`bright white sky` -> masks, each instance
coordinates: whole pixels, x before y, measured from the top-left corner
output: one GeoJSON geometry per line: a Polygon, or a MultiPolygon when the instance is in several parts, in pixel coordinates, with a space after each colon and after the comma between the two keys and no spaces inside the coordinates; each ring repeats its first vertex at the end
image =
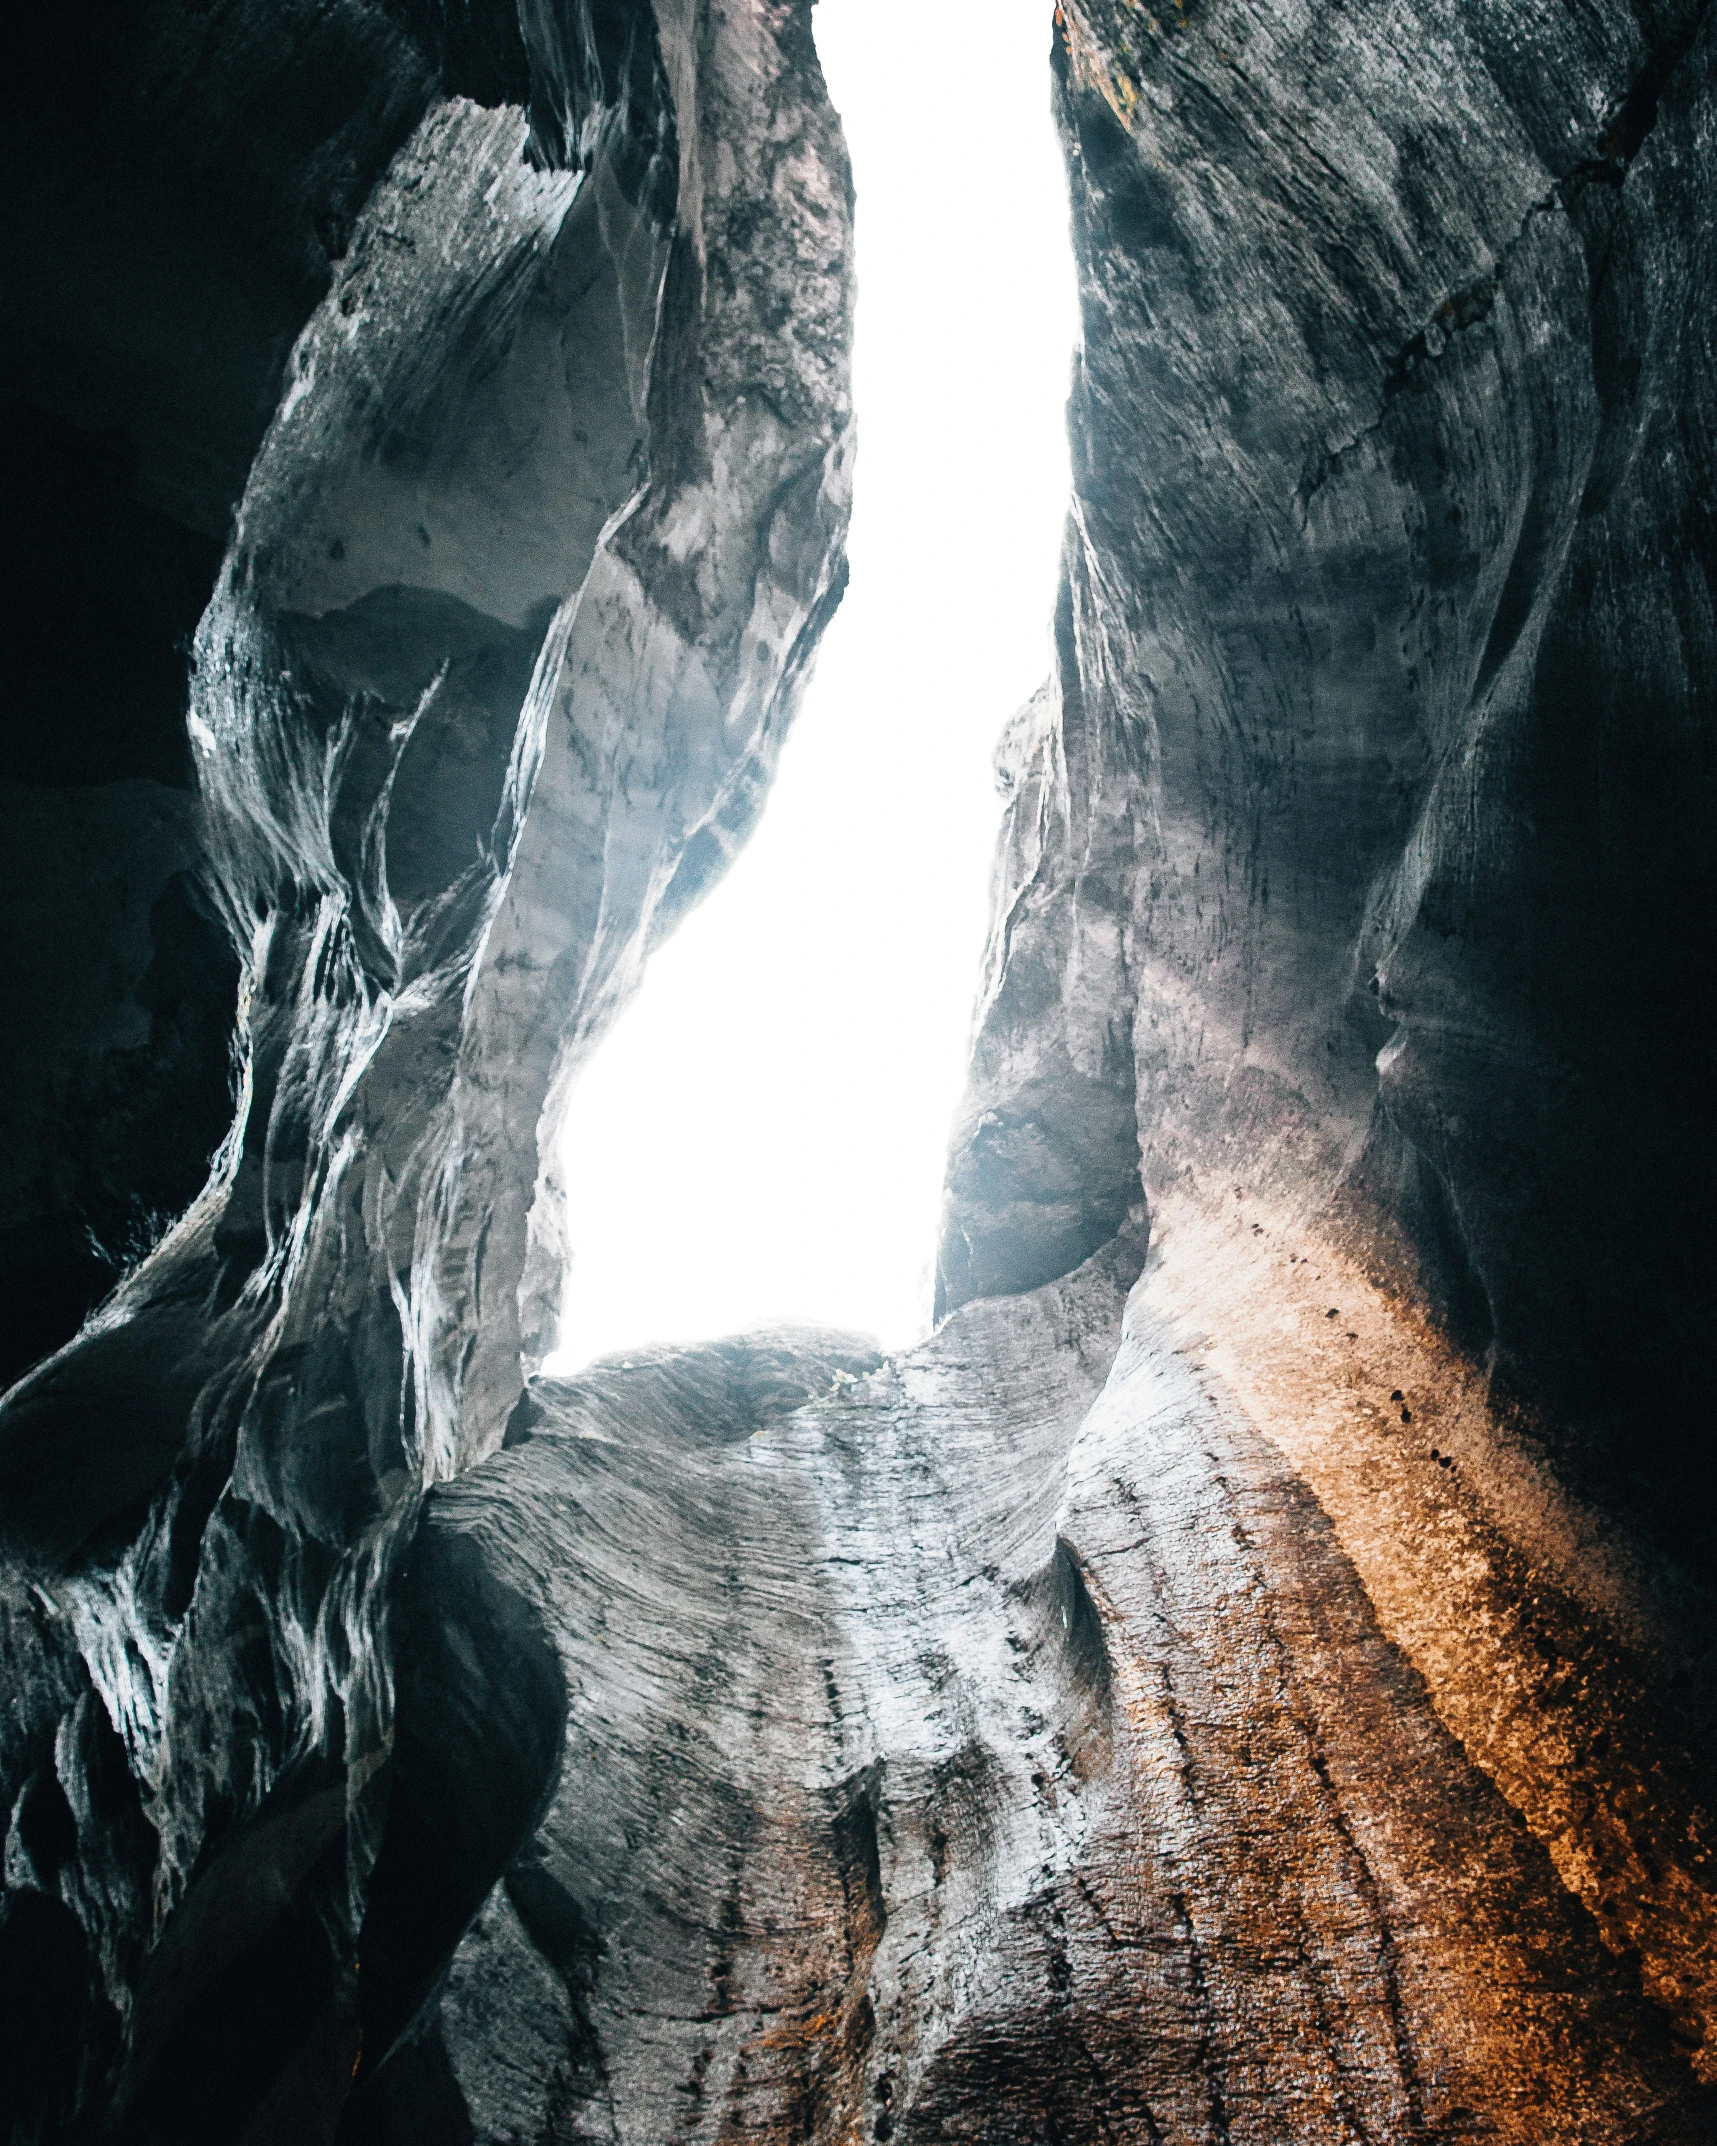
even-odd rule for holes
{"type": "Polygon", "coordinates": [[[655,958],[642,990],[577,1086],[564,1138],[573,1256],[555,1371],[646,1342],[702,1338],[788,1318],[867,1330],[895,1349],[925,1333],[946,1142],[963,1077],[999,810],[988,758],[1004,721],[1046,675],[1055,571],[1068,483],[1063,413],[1076,317],[1064,178],[1049,112],[1050,0],[921,0],[885,28],[875,0],[819,0],[816,39],[851,149],[858,192],[856,398],[859,437],[849,593],[829,630],[760,830],[728,876],[655,958]]]}

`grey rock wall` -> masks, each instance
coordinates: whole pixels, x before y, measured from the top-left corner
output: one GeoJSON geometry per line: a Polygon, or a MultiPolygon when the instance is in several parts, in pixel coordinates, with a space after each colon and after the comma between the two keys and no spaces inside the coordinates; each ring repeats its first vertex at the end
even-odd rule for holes
{"type": "Polygon", "coordinates": [[[148,1250],[200,1190],[232,1112],[231,1030],[238,967],[204,883],[203,820],[196,797],[178,786],[137,777],[79,786],[0,784],[0,895],[10,935],[7,1024],[3,1041],[6,1143],[0,1166],[0,1264],[5,1310],[0,1326],[0,1378],[8,1384],[64,1337],[148,1250]]]}
{"type": "MultiPolygon", "coordinates": [[[[549,1148],[559,1092],[634,987],[647,949],[720,872],[754,820],[820,628],[840,591],[848,479],[849,179],[802,8],[567,8],[501,34],[352,7],[293,23],[263,11],[151,18],[149,39],[90,62],[158,69],[133,132],[220,120],[181,146],[159,247],[192,246],[267,198],[297,284],[221,256],[258,333],[221,349],[222,283],[188,301],[167,276],[147,326],[175,361],[205,322],[218,381],[200,444],[213,454],[235,401],[273,407],[243,452],[232,534],[189,653],[188,740],[202,801],[151,844],[136,833],[146,801],[110,789],[113,977],[88,1018],[111,1026],[154,875],[196,869],[238,958],[238,1109],[206,1184],[77,1336],[12,1389],[0,1418],[8,1702],[0,1759],[9,1824],[0,1946],[5,2121],[16,2138],[331,2139],[366,2044],[358,1937],[390,1799],[397,1580],[425,1490],[499,1444],[533,1353],[550,1343],[560,1260],[549,1148]],[[341,211],[315,207],[336,167],[341,211]]],[[[553,1679],[496,1666],[548,1712],[520,1726],[520,1763],[552,1733],[553,1679]]],[[[113,220],[67,211],[107,246],[162,210],[144,184],[113,220]]]]}
{"type": "Polygon", "coordinates": [[[858,1339],[792,1331],[605,1361],[573,1381],[536,1381],[503,1450],[432,1493],[413,1552],[392,1819],[360,1945],[366,1998],[413,2023],[352,2099],[349,2136],[368,2140],[1296,2140],[1698,2141],[1717,2113],[1656,2006],[1391,1643],[1317,1499],[1140,1293],[1120,1327],[1144,1241],[1129,1231],[1061,1281],[964,1306],[922,1348],[883,1362],[858,1339]],[[558,1703],[529,1717],[553,1736],[521,1755],[521,1698],[554,1662],[558,1703]],[[491,1830],[508,1832],[504,1878],[479,1899],[491,1830]]]}
{"type": "Polygon", "coordinates": [[[1076,469],[1054,687],[1020,748],[1032,768],[1016,796],[965,1135],[956,1152],[942,1296],[960,1302],[1020,1200],[1054,1200],[1068,1168],[1112,1209],[1131,1193],[1131,1151],[1093,1127],[1135,1111],[1148,1192],[1236,1173],[1346,1210],[1356,1249],[1425,1306],[1506,1397],[1555,1419],[1580,1480],[1708,1571],[1712,1490],[1703,1371],[1713,1296],[1700,1052],[1683,978],[1709,968],[1712,672],[1709,224],[1713,41],[1701,7],[1570,19],[1562,9],[1434,7],[1318,18],[1266,7],[1065,7],[1055,44],[1085,316],[1070,412],[1076,469]],[[1029,1124],[1003,1199],[986,1190],[983,1156],[1029,1124]],[[1072,1165],[1041,1089],[1077,1117],[1090,1157],[1072,1165]]]}
{"type": "Polygon", "coordinates": [[[199,1190],[232,1117],[230,1062],[237,966],[223,933],[162,917],[178,1010],[152,1039],[136,1032],[159,981],[108,919],[112,910],[149,909],[176,872],[194,918],[209,904],[186,723],[188,645],[212,593],[238,499],[276,402],[293,342],[322,298],[365,198],[437,88],[426,53],[378,7],[52,9],[18,25],[0,93],[7,214],[0,240],[0,465],[4,470],[9,565],[0,601],[7,655],[6,849],[19,878],[60,895],[54,917],[19,911],[7,1030],[46,1037],[8,1081],[0,1277],[0,1376],[8,1383],[56,1348],[199,1190]],[[78,890],[64,884],[92,812],[104,854],[78,890]]]}
{"type": "Polygon", "coordinates": [[[1058,1273],[1142,1194],[1154,1248],[1134,1309],[1314,1492],[1391,1639],[1424,1676],[1434,1709],[1525,1820],[1707,2075],[1712,2062],[1712,1304],[1703,1004],[1686,980],[1710,969],[1714,659],[1709,192],[1716,120],[1711,22],[1701,6],[1595,15],[1454,5],[1348,11],[1065,0],[1053,42],[1084,315],[1069,412],[1075,471],[1051,683],[1012,724],[997,759],[1008,806],[967,1096],[951,1162],[938,1298],[944,1308],[1058,1273]]]}
{"type": "Polygon", "coordinates": [[[122,29],[32,31],[20,141],[50,274],[8,299],[33,498],[101,507],[107,550],[44,544],[41,582],[80,602],[128,579],[126,702],[93,669],[20,759],[14,911],[34,933],[14,989],[54,1048],[17,1048],[17,1242],[100,1214],[119,1288],[0,1405],[1,2114],[18,2146],[936,2141],[1701,2143],[1717,2131],[1704,1095],[1693,1019],[1710,918],[1711,32],[1700,8],[1605,15],[1451,0],[1316,13],[1257,0],[1063,0],[1051,27],[1085,310],[1055,674],[1001,740],[1006,812],[930,1341],[885,1360],[860,1336],[776,1329],[540,1377],[563,1260],[549,1139],[562,1098],[659,941],[747,836],[843,567],[850,192],[800,0],[327,10],[149,10],[122,29]],[[94,169],[45,180],[50,93],[63,74],[137,174],[110,216],[94,169]],[[215,918],[237,967],[237,1113],[195,1193],[227,1071],[215,918]]]}

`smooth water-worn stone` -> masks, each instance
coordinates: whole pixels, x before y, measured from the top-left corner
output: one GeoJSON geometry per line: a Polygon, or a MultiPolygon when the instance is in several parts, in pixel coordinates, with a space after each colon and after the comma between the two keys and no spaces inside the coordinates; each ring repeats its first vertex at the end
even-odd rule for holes
{"type": "MultiPolygon", "coordinates": [[[[402,1717],[439,1725],[438,1768],[488,1770],[513,1744],[509,1680],[472,1677],[484,1645],[430,1658],[480,1583],[531,1612],[559,1662],[558,1765],[410,2036],[352,2101],[352,2138],[766,2139],[1300,2141],[1465,2137],[1578,2142],[1702,2138],[1716,2114],[1627,1965],[1613,1960],[1540,1846],[1438,1718],[1422,1680],[1386,1641],[1327,1520],[1289,1467],[1136,1299],[1118,1354],[1119,1318],[1143,1243],[1131,1236],[1038,1292],[966,1306],[919,1350],[882,1362],[841,1336],[778,1334],[599,1365],[576,1381],[535,1383],[515,1443],[433,1494],[424,1517],[402,1717]]],[[[396,1933],[374,1906],[359,1953],[396,1953],[396,1933]]]]}
{"type": "MultiPolygon", "coordinates": [[[[839,595],[848,494],[849,181],[802,9],[569,7],[526,25],[396,21],[354,1],[301,24],[243,9],[165,18],[118,40],[96,101],[127,105],[123,70],[140,65],[165,107],[126,120],[148,157],[114,230],[163,230],[153,329],[169,356],[158,413],[214,365],[209,454],[265,393],[225,556],[192,645],[188,732],[202,805],[185,823],[239,963],[239,1110],[202,1191],[77,1338],[10,1393],[0,1420],[8,1713],[0,1737],[0,1799],[11,1814],[0,1979],[12,1991],[46,1958],[56,2035],[24,2034],[0,2090],[11,2132],[35,2140],[74,2123],[132,2140],[331,2138],[360,2060],[384,2057],[354,1964],[379,1852],[410,1802],[394,1795],[394,1611],[424,1490],[498,1445],[551,1326],[561,1264],[550,1146],[561,1091],[635,986],[647,950],[720,872],[753,823],[823,622],[839,595]],[[201,350],[176,349],[175,278],[215,226],[218,244],[201,350]],[[227,298],[252,306],[253,339],[221,343],[227,298]],[[275,204],[256,262],[241,236],[260,196],[275,204]],[[335,163],[343,207],[308,215],[335,163]],[[220,109],[205,141],[183,131],[202,100],[220,109]]],[[[445,1951],[502,1866],[512,1803],[451,1776],[419,1824],[478,1859],[464,1895],[451,1877],[445,1951]]],[[[546,1685],[506,1655],[521,1714],[494,1760],[528,1819],[546,1685]]],[[[528,1641],[479,1584],[441,1650],[528,1641]]],[[[120,363],[94,336],[90,367],[120,363]]]]}
{"type": "Polygon", "coordinates": [[[1717,2129],[1717,1943],[1703,1062],[1689,1028],[1711,910],[1712,30],[1697,6],[1597,15],[1446,0],[1308,14],[1251,0],[1064,0],[1047,23],[1083,289],[1070,518],[1051,681],[1005,730],[996,763],[1008,802],[929,1341],[886,1360],[864,1337],[779,1328],[541,1375],[564,1265],[551,1143],[564,1095],[661,940],[748,835],[844,568],[851,194],[803,0],[252,8],[35,25],[21,47],[7,410],[34,547],[12,649],[29,707],[14,744],[15,1142],[1,1194],[29,1374],[0,1405],[0,2126],[18,2146],[930,2140],[1701,2146],[1717,2129]],[[101,158],[63,148],[69,82],[101,158]],[[56,704],[64,651],[112,628],[56,704]],[[235,965],[237,1119],[223,1115],[235,965]],[[131,1271],[57,1354],[112,1269],[131,1271]]]}
{"type": "Polygon", "coordinates": [[[208,7],[166,3],[111,16],[51,9],[18,26],[0,89],[0,172],[8,209],[0,233],[0,469],[9,564],[0,597],[7,698],[0,776],[26,788],[6,810],[8,867],[36,890],[7,903],[17,960],[6,1028],[26,1037],[45,1017],[54,1035],[5,1089],[5,1140],[28,1157],[10,1165],[0,1269],[0,1377],[8,1384],[59,1345],[197,1194],[229,1123],[236,959],[224,933],[163,917],[175,1011],[154,1007],[154,1032],[113,1043],[114,1001],[138,990],[126,912],[149,909],[176,873],[193,917],[206,906],[206,861],[193,802],[196,778],[186,726],[188,646],[210,599],[251,463],[276,406],[294,341],[324,296],[367,196],[438,90],[430,56],[389,10],[358,4],[208,7]],[[84,881],[90,908],[58,894],[88,814],[98,815],[101,856],[84,881]],[[37,962],[55,979],[51,1002],[41,1000],[37,962]]]}
{"type": "MultiPolygon", "coordinates": [[[[1020,1203],[1063,1198],[1065,1140],[1016,1140],[999,1185],[984,1161],[1008,1128],[1074,1116],[1085,1134],[1135,1102],[1146,1191],[1231,1177],[1324,1204],[1514,1400],[1554,1421],[1577,1479],[1695,1564],[1710,1563],[1712,1498],[1702,1366],[1711,1344],[1710,1153],[1682,983],[1705,960],[1713,811],[1710,236],[1713,34],[1700,6],[1604,17],[1446,5],[1318,16],[1226,3],[1156,17],[1108,0],[1062,7],[1055,44],[1085,328],[1070,407],[1075,470],[1054,685],[1004,751],[1012,814],[967,1119],[954,1164],[942,1293],[951,1304],[1015,1237],[1020,1203]]],[[[1104,1136],[1079,1175],[1084,1200],[1126,1201],[1132,1151],[1104,1136]]]]}
{"type": "Polygon", "coordinates": [[[968,1094],[950,1168],[940,1303],[1030,1282],[1144,1188],[1158,1254],[1145,1302],[1317,1494],[1381,1619],[1467,1751],[1501,1787],[1707,2077],[1717,2062],[1717,1904],[1710,1878],[1715,1500],[1705,1367],[1712,1348],[1711,1153],[1684,979],[1709,964],[1717,611],[1713,601],[1710,181],[1717,142],[1711,18],[1699,4],[1604,16],[1444,4],[1310,14],[1232,0],[1153,14],[1124,0],[1063,0],[1053,42],[1084,318],[1070,407],[1074,476],[1052,682],[1010,727],[997,760],[1008,805],[968,1094]]]}

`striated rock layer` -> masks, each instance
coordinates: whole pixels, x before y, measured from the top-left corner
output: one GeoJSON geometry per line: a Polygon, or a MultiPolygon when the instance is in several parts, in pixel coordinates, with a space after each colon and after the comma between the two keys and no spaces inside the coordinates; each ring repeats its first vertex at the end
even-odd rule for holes
{"type": "Polygon", "coordinates": [[[1535,2145],[1708,2138],[1717,2114],[1629,1962],[1614,1960],[1518,1814],[1439,1717],[1423,1679],[1388,1641],[1327,1516],[1239,1405],[1220,1397],[1139,1298],[1119,1331],[1143,1239],[1129,1231],[1061,1282],[963,1307],[919,1350],[880,1364],[849,1337],[783,1333],[599,1364],[575,1381],[535,1383],[503,1451],[432,1494],[413,1553],[394,1809],[359,1956],[385,1963],[388,2017],[421,2003],[414,2030],[352,2100],[350,2135],[365,2140],[1296,2141],[1493,2138],[1535,2145]],[[520,1764],[524,1667],[563,1710],[520,1764]],[[462,1879],[513,1828],[505,1879],[482,1899],[462,1879]],[[443,1979],[430,1981],[439,1942],[475,1908],[443,1979]],[[426,1906],[430,1857],[455,1882],[426,1906]]]}
{"type": "Polygon", "coordinates": [[[966,1108],[951,1165],[939,1294],[944,1309],[1063,1271],[1144,1191],[1154,1247],[1134,1316],[1187,1359],[1317,1497],[1386,1634],[1423,1678],[1436,1713],[1529,1825],[1618,1958],[1635,1959],[1695,2068],[1717,2079],[1717,1910],[1712,1859],[1714,1491],[1710,1407],[1712,1154],[1691,977],[1709,971],[1713,902],[1713,227],[1706,209],[1717,141],[1717,33],[1701,4],[1594,14],[1450,4],[1312,12],[1218,1],[1153,13],[1126,0],[1062,0],[1053,47],[1085,321],[1069,408],[1075,468],[1052,684],[1009,727],[997,763],[1009,804],[966,1108]]]}
{"type": "MultiPolygon", "coordinates": [[[[239,959],[239,1113],[206,1188],[104,1306],[0,1411],[6,1896],[0,1914],[0,2106],[17,2142],[1015,2141],[1697,2146],[1717,2134],[1706,1139],[1684,1005],[1710,930],[1713,34],[1701,12],[1413,4],[1310,13],[1249,0],[1062,0],[1052,42],[1085,300],[1056,673],[1002,740],[1007,815],[930,1341],[888,1361],[859,1337],[780,1329],[536,1378],[561,1262],[547,1139],[560,1097],[660,938],[746,835],[842,568],[849,279],[846,169],[798,0],[442,9],[151,12],[134,53],[150,98],[94,98],[141,177],[35,324],[75,340],[138,436],[117,547],[238,514],[219,567],[192,547],[138,599],[141,647],[204,576],[188,721],[200,800],[133,740],[85,798],[50,752],[29,763],[25,822],[101,846],[112,971],[42,970],[71,1065],[142,1054],[92,1191],[48,1170],[31,1213],[154,1215],[139,1156],[221,1034],[218,955],[191,952],[211,897],[239,959]],[[211,336],[193,365],[161,324],[171,294],[208,283],[211,336]],[[152,307],[119,270],[133,227],[167,233],[152,307]]],[[[84,1141],[65,1080],[23,1088],[50,1155],[84,1141]]],[[[83,173],[40,211],[84,231],[83,173]]],[[[194,1157],[206,1091],[166,1145],[194,1157]]]]}
{"type": "MultiPolygon", "coordinates": [[[[0,2104],[13,2137],[331,2138],[357,2067],[387,2054],[359,2000],[359,1933],[389,1801],[396,1579],[425,1489],[499,1444],[561,1273],[549,1146],[559,1092],[634,986],[647,950],[720,871],[754,819],[823,621],[839,595],[848,493],[849,177],[801,6],[576,5],[478,24],[351,3],[284,21],[271,8],[164,9],[91,64],[103,81],[142,68],[133,138],[168,145],[102,233],[120,246],[141,219],[175,277],[213,225],[225,236],[207,298],[179,293],[217,347],[227,295],[252,321],[226,352],[201,448],[239,451],[259,391],[272,399],[192,653],[188,727],[202,809],[172,819],[158,877],[199,862],[239,958],[239,1111],[204,1190],[72,1343],[13,1388],[0,1419],[6,1911],[0,1921],[0,2104]],[[258,196],[293,239],[320,233],[319,273],[276,277],[268,220],[238,243],[258,196]],[[304,213],[336,170],[343,206],[304,213]],[[237,166],[236,199],[204,199],[237,166]]],[[[119,327],[191,341],[159,298],[119,327]]],[[[165,432],[195,364],[180,366],[151,409],[165,432]]],[[[117,905],[129,954],[156,882],[117,905]]]]}

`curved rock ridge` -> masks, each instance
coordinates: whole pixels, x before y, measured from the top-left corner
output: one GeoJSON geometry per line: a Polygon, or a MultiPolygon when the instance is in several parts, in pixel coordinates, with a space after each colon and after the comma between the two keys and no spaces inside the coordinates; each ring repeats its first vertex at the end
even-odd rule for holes
{"type": "Polygon", "coordinates": [[[1713,33],[1700,4],[1569,22],[1563,9],[1435,5],[1316,18],[1234,3],[1152,14],[1096,0],[1061,9],[1055,48],[1083,289],[1083,334],[1070,409],[1076,474],[1053,686],[1011,730],[1000,771],[1014,798],[964,1140],[957,1145],[942,1301],[961,1302],[1003,1256],[1021,1201],[1053,1206],[1071,1173],[1087,1207],[1126,1202],[1133,1156],[1109,1121],[1137,1111],[1148,1191],[1166,1189],[1232,1149],[1250,1182],[1343,1201],[1367,1254],[1516,1399],[1580,1430],[1583,1478],[1691,1561],[1710,1561],[1709,1479],[1698,1437],[1712,1293],[1698,1074],[1679,979],[1698,970],[1709,924],[1711,598],[1708,180],[1713,33]],[[1004,1200],[986,1190],[983,1158],[1012,1143],[1004,1200]]]}
{"type": "Polygon", "coordinates": [[[95,45],[73,18],[26,41],[24,155],[53,271],[14,299],[32,498],[80,500],[108,533],[75,573],[58,529],[37,579],[134,588],[108,653],[137,690],[116,712],[100,662],[18,762],[19,880],[49,847],[90,943],[27,979],[57,1036],[17,1089],[46,1159],[5,1213],[52,1271],[20,1348],[32,1359],[91,1291],[52,1262],[86,1222],[121,1286],[0,1405],[1,2126],[17,2146],[925,2141],[1700,2146],[1717,2133],[1708,1138],[1687,1006],[1711,921],[1714,35],[1702,4],[1610,14],[1426,0],[1316,12],[1259,0],[1061,0],[1051,46],[1084,296],[1055,674],[1002,737],[1005,822],[929,1342],[886,1359],[862,1337],[784,1327],[540,1376],[562,1264],[550,1136],[565,1092],[662,937],[747,836],[844,567],[851,195],[802,0],[161,5],[95,45]],[[73,66],[133,185],[107,221],[89,170],[53,189],[52,92],[73,66]],[[238,1116],[189,1208],[226,1068],[215,917],[238,965],[238,1116]],[[196,619],[186,724],[172,644],[196,619]]]}
{"type": "Polygon", "coordinates": [[[1711,179],[1717,140],[1717,29],[1700,3],[1595,15],[1439,1],[1328,12],[1215,0],[1153,12],[1128,0],[1062,0],[1053,42],[1084,322],[1070,405],[1074,477],[1051,682],[1008,729],[996,762],[1008,803],[967,1096],[950,1169],[938,1302],[1034,1286],[1084,1254],[1143,1188],[1156,1247],[1140,1313],[1201,1361],[1319,1499],[1390,1637],[1423,1676],[1441,1718],[1529,1823],[1620,1957],[1635,1955],[1701,2074],[1717,2078],[1717,1894],[1712,1860],[1717,1482],[1710,1429],[1712,1147],[1687,979],[1710,968],[1716,650],[1711,179]]]}
{"type": "Polygon", "coordinates": [[[62,1343],[198,1192],[233,1114],[229,1055],[238,965],[200,897],[203,832],[186,729],[186,646],[215,588],[236,502],[277,400],[292,343],[324,295],[366,197],[438,89],[428,57],[400,22],[366,0],[210,8],[166,1],[105,18],[82,9],[42,10],[17,29],[1,89],[0,161],[9,209],[0,238],[0,426],[11,539],[4,595],[9,697],[0,796],[7,856],[35,899],[9,904],[15,931],[43,950],[12,986],[6,1164],[0,1174],[0,1380],[7,1385],[62,1343]],[[151,917],[148,941],[114,927],[130,905],[151,917]],[[91,863],[68,885],[66,862],[82,851],[91,863]]]}
{"type": "MultiPolygon", "coordinates": [[[[331,2139],[364,2041],[358,1939],[387,1807],[395,1693],[391,1604],[424,1490],[500,1444],[532,1356],[550,1344],[561,1262],[548,1141],[562,1089],[635,986],[647,951],[720,872],[753,823],[822,625],[840,596],[847,503],[850,178],[801,5],[575,5],[506,28],[402,11],[417,59],[385,87],[402,34],[359,5],[281,47],[258,10],[155,27],[191,39],[204,95],[261,96],[270,55],[284,76],[246,183],[263,187],[306,102],[381,95],[391,115],[283,367],[193,651],[189,714],[208,881],[239,957],[239,1112],[203,1192],[76,1338],[9,1393],[0,1420],[7,1714],[0,1745],[8,1828],[0,1935],[0,2128],[16,2139],[331,2139]]],[[[507,1634],[518,1808],[487,1812],[497,1870],[552,1732],[553,1659],[481,1588],[448,1649],[507,1634]]],[[[463,1824],[456,1782],[432,1827],[463,1824]]]]}
{"type": "MultiPolygon", "coordinates": [[[[558,1770],[436,1983],[447,1931],[416,1928],[415,2023],[353,2097],[346,2136],[366,2140],[1282,2140],[1698,2141],[1717,2115],[1629,1965],[1615,1961],[1517,1814],[1438,1718],[1422,1680],[1390,1644],[1318,1504],[1239,1408],[1135,1299],[1124,1337],[1120,1320],[1144,1241],[1134,1229],[1057,1283],[964,1307],[920,1349],[884,1362],[847,1336],[771,1334],[598,1367],[575,1382],[534,1382],[508,1448],[431,1494],[414,1551],[394,1795],[449,1806],[446,1777],[481,1776],[487,1815],[514,1780],[514,1679],[485,1673],[490,1641],[449,1649],[479,1601],[524,1605],[559,1662],[558,1770]]],[[[359,1959],[398,1960],[411,1892],[379,1875],[359,1959]]]]}

